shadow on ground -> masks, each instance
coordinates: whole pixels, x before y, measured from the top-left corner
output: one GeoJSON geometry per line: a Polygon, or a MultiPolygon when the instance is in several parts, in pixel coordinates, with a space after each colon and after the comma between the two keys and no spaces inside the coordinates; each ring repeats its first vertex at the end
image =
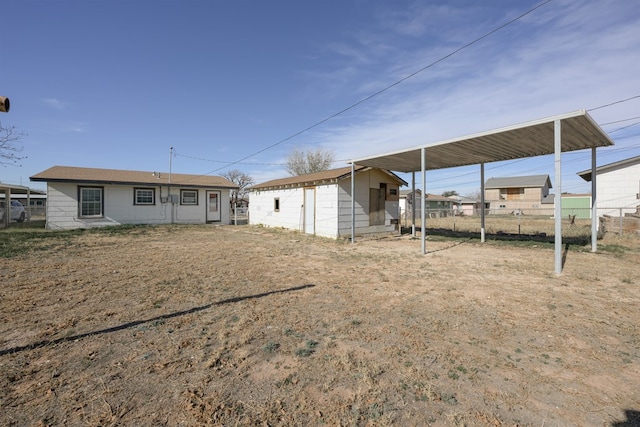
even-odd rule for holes
{"type": "Polygon", "coordinates": [[[640,427],[640,411],[632,410],[625,410],[626,420],[624,420],[619,422],[615,422],[610,425],[613,427],[640,427]]]}
{"type": "Polygon", "coordinates": [[[271,291],[253,295],[234,297],[209,304],[181,311],[166,314],[148,319],[133,321],[116,326],[99,330],[76,335],[64,337],[52,340],[45,340],[26,345],[0,350],[0,356],[4,355],[61,343],[97,335],[115,332],[134,327],[144,324],[173,318],[201,311],[206,310],[212,307],[246,300],[259,298],[275,294],[296,291],[314,287],[316,285],[310,284],[306,284],[300,286],[271,291]]]}
{"type": "MultiPolygon", "coordinates": [[[[546,243],[554,243],[555,239],[554,235],[546,235],[545,233],[531,234],[523,234],[499,232],[497,233],[485,233],[485,240],[506,241],[520,241],[524,242],[528,241],[546,243]]],[[[449,229],[433,228],[427,228],[426,232],[427,236],[436,236],[450,238],[459,238],[473,240],[480,240],[481,236],[479,232],[455,231],[449,229]]],[[[563,236],[562,241],[567,244],[584,246],[590,244],[591,240],[590,236],[563,236]]],[[[402,227],[401,234],[411,234],[411,228],[409,227],[402,227]]],[[[416,228],[418,234],[420,229],[416,228]]]]}

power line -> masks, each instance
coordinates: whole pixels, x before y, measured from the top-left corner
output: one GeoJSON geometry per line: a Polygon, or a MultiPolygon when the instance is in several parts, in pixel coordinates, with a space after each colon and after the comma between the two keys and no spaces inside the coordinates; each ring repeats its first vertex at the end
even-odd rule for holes
{"type": "Polygon", "coordinates": [[[626,129],[637,125],[640,124],[640,122],[636,122],[626,126],[624,126],[620,128],[614,130],[608,133],[614,133],[624,129],[626,129]]]}
{"type": "Polygon", "coordinates": [[[208,159],[200,157],[186,155],[175,153],[174,154],[175,157],[182,157],[197,160],[215,163],[235,164],[254,165],[258,165],[281,166],[285,166],[285,163],[269,163],[247,162],[243,163],[239,162],[228,161],[208,159]]]}
{"type": "Polygon", "coordinates": [[[640,98],[640,95],[636,95],[628,98],[603,105],[593,108],[586,110],[589,111],[589,112],[611,106],[621,103],[629,101],[635,99],[640,98]]]}
{"type": "Polygon", "coordinates": [[[619,123],[632,120],[640,119],[640,115],[635,117],[619,120],[614,121],[601,124],[601,126],[607,126],[607,125],[619,123]]]}
{"type": "MultiPolygon", "coordinates": [[[[469,42],[448,54],[391,84],[337,112],[293,134],[266,147],[229,164],[228,166],[239,163],[249,158],[264,152],[309,131],[346,112],[397,86],[407,80],[427,70],[449,58],[463,50],[475,44],[501,30],[530,14],[550,2],[552,0],[547,0],[532,8],[502,25],[469,42]]],[[[206,173],[203,175],[207,175],[218,171],[227,166],[224,166],[206,173]]]]}

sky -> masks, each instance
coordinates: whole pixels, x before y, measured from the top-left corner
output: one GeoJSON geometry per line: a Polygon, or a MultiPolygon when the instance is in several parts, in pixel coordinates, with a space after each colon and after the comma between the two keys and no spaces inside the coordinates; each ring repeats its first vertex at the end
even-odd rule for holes
{"type": "MultiPolygon", "coordinates": [[[[348,161],[585,109],[616,144],[597,151],[597,166],[640,155],[640,3],[626,0],[439,0],[270,0],[80,0],[0,0],[3,34],[0,40],[0,95],[11,98],[11,111],[0,115],[0,123],[23,134],[20,164],[0,166],[0,181],[45,190],[45,183],[29,182],[29,177],[55,165],[214,175],[237,169],[251,176],[258,183],[287,176],[284,162],[293,149],[321,148],[335,153],[334,167],[348,166],[348,161]]],[[[480,191],[479,165],[427,172],[427,192],[435,194],[453,190],[468,196],[480,191]]],[[[485,178],[548,174],[554,180],[554,156],[543,156],[529,159],[485,164],[485,178]]],[[[591,186],[575,174],[591,168],[591,150],[563,153],[562,192],[589,193],[591,186]]],[[[409,183],[411,175],[399,174],[409,183]]]]}

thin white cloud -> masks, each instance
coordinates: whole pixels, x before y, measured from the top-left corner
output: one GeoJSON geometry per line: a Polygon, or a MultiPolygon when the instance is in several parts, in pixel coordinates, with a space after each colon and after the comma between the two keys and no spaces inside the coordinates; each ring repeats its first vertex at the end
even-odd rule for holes
{"type": "MultiPolygon", "coordinates": [[[[335,125],[321,133],[347,157],[356,157],[409,147],[441,138],[448,138],[584,108],[594,107],[623,97],[635,88],[640,88],[637,70],[631,65],[640,63],[640,53],[636,48],[640,43],[639,21],[619,13],[611,14],[612,3],[589,2],[578,9],[571,3],[561,3],[555,8],[556,20],[542,19],[538,26],[532,22],[526,25],[529,37],[494,37],[487,43],[472,47],[367,103],[353,112],[350,126],[335,125]],[[594,33],[592,29],[604,27],[603,20],[607,31],[594,33]],[[445,80],[447,74],[458,78],[445,80]]],[[[397,64],[391,64],[388,69],[398,71],[397,64]]],[[[370,81],[362,85],[378,85],[370,81]]]]}
{"type": "MultiPolygon", "coordinates": [[[[537,12],[372,99],[303,137],[305,143],[321,144],[337,153],[340,159],[350,159],[379,154],[586,108],[593,108],[640,93],[640,75],[636,72],[640,60],[640,18],[629,3],[621,0],[576,2],[559,0],[549,3],[537,12]]],[[[395,51],[391,48],[385,71],[370,77],[365,69],[353,68],[345,78],[345,85],[356,82],[359,93],[371,94],[391,83],[389,76],[401,78],[456,49],[441,44],[403,51],[399,42],[395,51]]],[[[448,9],[426,10],[408,25],[407,17],[394,16],[395,21],[387,26],[415,37],[427,34],[427,22],[437,13],[457,16],[462,21],[467,12],[448,9]]],[[[508,163],[493,165],[496,175],[553,173],[552,162],[545,158],[512,164],[508,163]]],[[[596,111],[592,114],[596,120],[604,122],[637,115],[639,101],[596,111]]],[[[566,185],[571,191],[588,191],[588,185],[575,176],[575,171],[589,166],[587,157],[581,161],[568,163],[566,185]]],[[[360,49],[367,47],[364,34],[352,42],[360,49]]],[[[377,57],[377,51],[358,53],[363,57],[377,57]]],[[[444,171],[441,176],[457,176],[444,171]]],[[[446,190],[448,185],[445,179],[441,184],[446,190]]],[[[518,16],[513,11],[504,16],[518,16]]],[[[451,30],[461,33],[461,26],[451,30]]]]}
{"type": "Polygon", "coordinates": [[[41,100],[44,104],[54,109],[58,110],[62,110],[66,108],[68,105],[64,102],[56,98],[45,98],[41,100]]]}

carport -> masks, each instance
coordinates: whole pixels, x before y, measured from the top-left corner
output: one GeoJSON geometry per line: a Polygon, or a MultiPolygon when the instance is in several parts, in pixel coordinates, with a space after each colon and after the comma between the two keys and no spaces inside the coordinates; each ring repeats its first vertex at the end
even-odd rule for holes
{"type": "MultiPolygon", "coordinates": [[[[421,171],[422,176],[422,192],[426,195],[426,171],[479,164],[480,168],[481,194],[481,205],[484,206],[484,167],[485,163],[512,160],[554,154],[554,185],[556,194],[562,194],[562,152],[591,149],[592,190],[592,253],[597,249],[596,172],[596,148],[615,144],[589,115],[584,109],[574,112],[462,137],[428,144],[376,156],[351,160],[352,172],[351,195],[355,194],[354,165],[374,167],[413,174],[412,189],[415,193],[415,172],[421,171]]],[[[560,274],[562,270],[562,197],[556,197],[554,213],[555,225],[555,273],[560,274]]],[[[422,196],[421,221],[421,241],[422,253],[426,255],[426,200],[422,196]]],[[[355,202],[352,196],[352,242],[355,242],[355,202]]],[[[482,208],[481,219],[481,241],[485,242],[485,212],[482,208]]]]}
{"type": "Polygon", "coordinates": [[[27,218],[30,222],[30,188],[23,186],[13,185],[2,183],[0,181],[0,193],[4,193],[5,207],[5,214],[0,223],[0,228],[6,228],[9,226],[11,214],[11,195],[13,190],[16,193],[26,194],[27,196],[28,206],[25,208],[27,212],[27,218]]]}

